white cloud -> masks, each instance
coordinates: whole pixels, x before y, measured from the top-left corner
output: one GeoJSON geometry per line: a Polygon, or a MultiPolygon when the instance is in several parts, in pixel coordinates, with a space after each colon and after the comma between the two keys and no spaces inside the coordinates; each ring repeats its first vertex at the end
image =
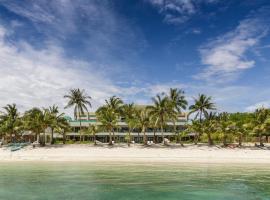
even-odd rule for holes
{"type": "Polygon", "coordinates": [[[236,29],[223,35],[212,41],[200,48],[200,51],[203,65],[206,65],[206,68],[202,72],[194,77],[198,79],[209,80],[217,82],[222,82],[226,81],[233,80],[237,77],[238,73],[247,69],[254,67],[255,63],[253,59],[247,58],[246,53],[252,48],[256,46],[259,42],[261,38],[265,36],[269,29],[268,25],[264,23],[263,19],[257,18],[249,18],[240,22],[236,29]]]}
{"type": "Polygon", "coordinates": [[[213,3],[217,1],[215,0],[145,0],[150,3],[157,8],[162,15],[164,15],[164,20],[166,23],[173,24],[180,24],[186,22],[190,17],[200,11],[200,4],[205,3],[213,3]]]}
{"type": "Polygon", "coordinates": [[[48,46],[41,50],[37,50],[27,43],[24,42],[14,45],[3,40],[8,32],[4,28],[0,26],[0,97],[0,105],[3,106],[9,103],[17,103],[20,108],[24,110],[33,107],[33,106],[44,107],[54,104],[58,104],[62,109],[66,101],[63,99],[63,95],[67,93],[70,88],[82,88],[86,89],[87,93],[93,97],[93,102],[95,107],[103,103],[103,100],[113,94],[120,94],[122,88],[116,86],[106,74],[101,71],[97,70],[96,66],[91,63],[74,59],[66,58],[63,54],[63,49],[55,46],[48,46]]]}
{"type": "Polygon", "coordinates": [[[252,105],[246,107],[245,111],[250,112],[254,112],[256,109],[261,108],[270,108],[270,101],[261,101],[263,102],[259,102],[252,105]]]}

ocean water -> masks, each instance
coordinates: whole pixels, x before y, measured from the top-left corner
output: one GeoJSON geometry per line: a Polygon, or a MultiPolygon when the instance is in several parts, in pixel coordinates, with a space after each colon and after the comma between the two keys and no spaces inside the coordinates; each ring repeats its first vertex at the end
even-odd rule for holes
{"type": "Polygon", "coordinates": [[[91,200],[159,200],[164,199],[168,200],[172,199],[183,200],[270,200],[270,166],[249,166],[243,165],[231,166],[186,164],[188,165],[144,164],[112,164],[108,163],[104,164],[90,163],[0,163],[0,200],[91,200]]]}

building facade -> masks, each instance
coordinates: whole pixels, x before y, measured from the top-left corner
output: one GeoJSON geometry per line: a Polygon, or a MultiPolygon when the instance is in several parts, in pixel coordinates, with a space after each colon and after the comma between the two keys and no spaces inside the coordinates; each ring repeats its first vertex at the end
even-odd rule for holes
{"type": "MultiPolygon", "coordinates": [[[[89,125],[95,125],[99,126],[102,125],[98,120],[94,112],[86,113],[78,119],[76,120],[70,117],[66,117],[72,129],[72,131],[66,134],[67,139],[78,141],[80,137],[79,131],[80,127],[85,128],[89,127],[89,125]]],[[[113,142],[125,142],[128,134],[128,127],[123,118],[120,118],[117,124],[117,128],[114,129],[113,134],[113,142]]],[[[147,140],[155,142],[162,142],[162,134],[160,129],[147,128],[146,132],[147,140]]],[[[163,132],[164,137],[170,140],[175,140],[175,135],[174,126],[173,122],[167,122],[163,132]]],[[[187,124],[187,113],[179,114],[177,121],[175,123],[176,129],[178,132],[184,129],[187,124]]],[[[131,140],[136,143],[139,143],[143,142],[143,134],[139,128],[135,128],[131,133],[131,140]]],[[[96,139],[100,142],[105,143],[109,142],[109,133],[101,130],[101,132],[96,133],[96,139]]],[[[93,141],[93,135],[83,134],[83,140],[93,141]]]]}

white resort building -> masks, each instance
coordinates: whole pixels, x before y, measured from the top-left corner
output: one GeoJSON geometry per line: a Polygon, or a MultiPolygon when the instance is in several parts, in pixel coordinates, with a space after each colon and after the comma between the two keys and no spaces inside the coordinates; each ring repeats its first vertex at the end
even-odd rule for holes
{"type": "MultiPolygon", "coordinates": [[[[66,117],[73,131],[66,133],[67,139],[72,140],[78,141],[80,136],[79,132],[81,123],[81,127],[89,127],[89,125],[102,125],[98,121],[95,112],[89,112],[79,118],[79,119],[75,120],[70,117],[66,117]]],[[[128,127],[124,120],[125,119],[120,118],[117,125],[118,128],[114,128],[113,140],[116,142],[126,142],[125,138],[128,133],[128,127]]],[[[160,129],[147,128],[146,133],[148,142],[149,141],[162,142],[162,134],[160,129]]],[[[175,138],[174,126],[172,122],[167,122],[167,126],[163,128],[165,129],[163,134],[167,139],[172,140],[175,138]]],[[[178,119],[175,124],[178,132],[184,129],[187,122],[187,113],[183,113],[178,116],[178,119]]],[[[139,143],[143,141],[143,134],[140,129],[134,129],[132,133],[131,132],[132,139],[135,143],[139,143]]],[[[105,143],[109,142],[109,132],[97,132],[96,135],[96,139],[100,142],[105,143]]],[[[83,137],[85,140],[92,141],[94,136],[91,135],[84,134],[83,137]]]]}

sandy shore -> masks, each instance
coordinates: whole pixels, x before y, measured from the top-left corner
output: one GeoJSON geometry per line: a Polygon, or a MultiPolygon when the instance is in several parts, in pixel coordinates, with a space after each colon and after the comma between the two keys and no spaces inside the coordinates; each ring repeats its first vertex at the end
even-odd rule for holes
{"type": "Polygon", "coordinates": [[[85,162],[144,162],[149,163],[153,162],[178,163],[234,163],[239,164],[243,163],[262,164],[270,164],[270,150],[266,150],[252,147],[229,149],[231,148],[222,148],[215,146],[213,147],[189,145],[184,147],[176,146],[172,146],[166,147],[158,145],[147,147],[139,145],[135,145],[131,147],[127,147],[125,144],[121,145],[116,145],[113,147],[106,146],[80,145],[58,145],[43,147],[39,147],[33,148],[29,146],[21,150],[12,153],[9,148],[0,148],[0,162],[19,161],[56,161],[60,162],[64,161],[85,162]]]}

